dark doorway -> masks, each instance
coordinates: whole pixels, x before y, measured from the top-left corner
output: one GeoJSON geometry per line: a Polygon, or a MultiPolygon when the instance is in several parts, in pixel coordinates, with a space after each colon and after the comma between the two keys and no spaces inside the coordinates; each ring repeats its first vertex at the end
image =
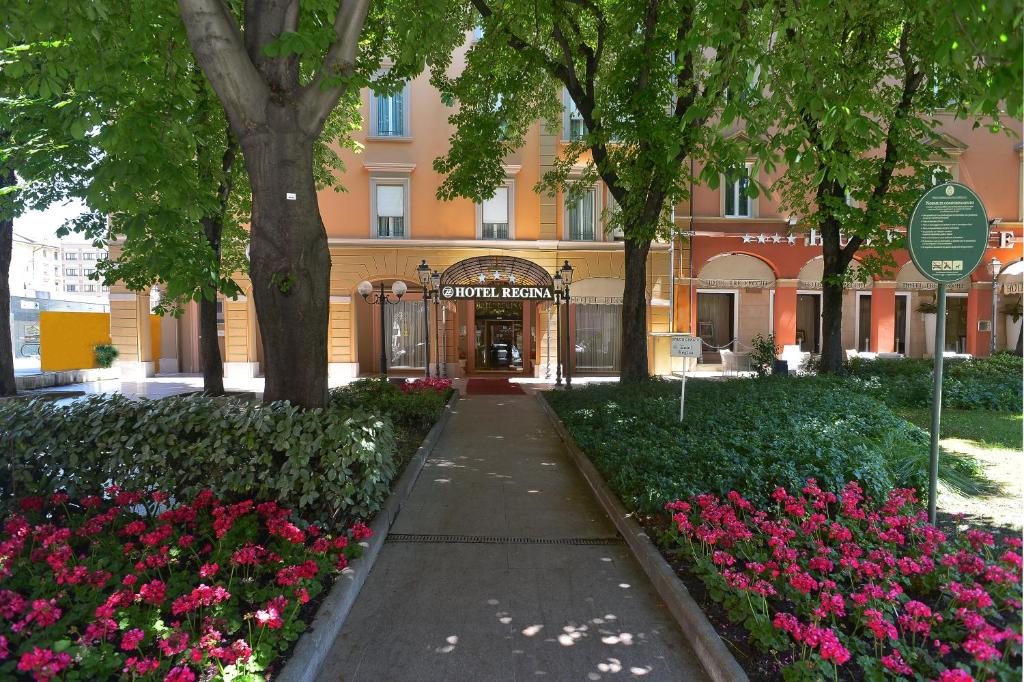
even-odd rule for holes
{"type": "Polygon", "coordinates": [[[476,301],[475,306],[474,322],[475,330],[475,365],[478,370],[505,371],[521,372],[523,368],[524,345],[523,340],[523,305],[522,301],[488,302],[476,301]]]}

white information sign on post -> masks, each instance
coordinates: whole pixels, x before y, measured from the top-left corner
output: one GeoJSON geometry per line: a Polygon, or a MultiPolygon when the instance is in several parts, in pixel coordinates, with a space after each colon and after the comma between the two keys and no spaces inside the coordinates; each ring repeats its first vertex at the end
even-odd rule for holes
{"type": "MultiPolygon", "coordinates": [[[[702,353],[702,340],[698,337],[686,335],[676,335],[671,337],[670,357],[695,358],[699,358],[702,353]]],[[[683,371],[673,373],[681,378],[680,408],[679,419],[683,421],[684,411],[685,390],[686,380],[685,365],[683,371]]]]}

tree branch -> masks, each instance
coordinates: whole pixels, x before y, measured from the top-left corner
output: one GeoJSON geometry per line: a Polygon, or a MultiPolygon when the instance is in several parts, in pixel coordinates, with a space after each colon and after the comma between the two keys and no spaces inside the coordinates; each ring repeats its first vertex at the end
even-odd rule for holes
{"type": "Polygon", "coordinates": [[[328,50],[323,63],[312,81],[304,87],[300,96],[301,116],[305,130],[311,134],[319,134],[326,120],[347,87],[343,81],[353,75],[358,54],[359,40],[368,11],[369,0],[342,0],[334,21],[335,39],[328,50]]]}
{"type": "Polygon", "coordinates": [[[194,53],[207,78],[216,92],[223,105],[228,118],[236,134],[241,138],[249,128],[263,122],[265,105],[269,97],[269,90],[248,56],[236,21],[222,0],[179,0],[179,9],[194,53]]]}

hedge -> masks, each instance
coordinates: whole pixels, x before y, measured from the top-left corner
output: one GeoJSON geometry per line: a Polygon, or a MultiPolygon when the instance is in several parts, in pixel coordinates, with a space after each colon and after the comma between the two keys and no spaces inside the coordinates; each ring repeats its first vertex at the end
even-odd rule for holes
{"type": "MultiPolygon", "coordinates": [[[[1024,371],[1024,362],[1020,357],[1007,353],[999,353],[989,358],[949,359],[944,360],[943,393],[943,406],[957,409],[986,409],[1019,413],[1024,397],[1021,378],[1024,371]]],[[[931,405],[933,382],[933,361],[928,359],[871,360],[856,358],[846,364],[846,374],[856,387],[894,407],[902,408],[927,407],[931,405]]]]}
{"type": "Polygon", "coordinates": [[[391,420],[358,408],[302,410],[285,402],[262,404],[194,396],[149,400],[132,400],[116,394],[60,405],[47,401],[11,401],[0,407],[0,443],[6,464],[0,470],[0,505],[25,494],[44,494],[64,490],[72,495],[89,494],[112,482],[131,490],[159,489],[171,491],[181,499],[190,499],[206,488],[227,500],[246,498],[277,500],[309,520],[336,526],[348,517],[364,517],[376,511],[387,494],[396,470],[396,442],[391,420]]]}
{"type": "MultiPolygon", "coordinates": [[[[797,488],[808,478],[815,478],[824,486],[839,490],[848,480],[857,480],[875,497],[882,500],[893,487],[923,487],[928,451],[928,436],[880,402],[843,384],[829,379],[770,377],[764,379],[721,381],[692,380],[687,383],[685,422],[679,423],[679,382],[657,380],[588,386],[574,391],[550,392],[544,394],[568,430],[628,508],[651,514],[659,512],[664,501],[708,492],[723,496],[734,490],[761,504],[777,486],[797,488]]],[[[974,460],[946,457],[940,475],[958,485],[968,485],[979,476],[974,460]]]]}

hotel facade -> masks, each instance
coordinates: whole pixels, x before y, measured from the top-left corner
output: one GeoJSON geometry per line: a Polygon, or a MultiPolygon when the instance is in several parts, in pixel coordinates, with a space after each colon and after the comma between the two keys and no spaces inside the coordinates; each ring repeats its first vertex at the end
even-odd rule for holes
{"type": "MultiPolygon", "coordinates": [[[[423,74],[392,97],[363,91],[363,127],[355,136],[362,153],[343,151],[345,192],[323,191],[318,198],[332,257],[328,363],[333,378],[379,374],[382,350],[390,373],[414,375],[437,369],[449,376],[495,372],[554,379],[558,333],[568,331],[573,376],[618,374],[624,269],[621,237],[604,229],[611,196],[600,183],[576,201],[534,192],[534,186],[582,125],[567,98],[562,120],[535,123],[522,148],[504,160],[505,178],[492,199],[480,205],[468,200],[441,201],[434,196],[443,179],[431,164],[448,150],[450,110],[423,74]],[[544,288],[566,261],[574,269],[567,316],[557,317],[553,303],[543,296],[490,297],[481,287],[544,288]],[[356,288],[365,281],[388,292],[399,280],[408,290],[395,305],[368,305],[356,288]],[[439,276],[444,300],[426,302],[418,271],[424,263],[439,276]]],[[[821,245],[817,234],[792,231],[773,194],[747,199],[739,189],[744,180],[724,178],[718,189],[694,186],[691,201],[675,207],[676,240],[654,243],[648,259],[646,284],[649,367],[654,374],[670,373],[669,334],[688,333],[703,339],[706,364],[721,363],[723,349],[743,354],[758,334],[774,333],[778,344],[807,355],[821,351],[821,245]]],[[[1021,140],[939,116],[945,154],[936,153],[953,177],[979,193],[994,224],[985,263],[997,258],[1002,265],[993,277],[984,263],[970,278],[949,287],[945,351],[976,356],[989,355],[994,334],[996,349],[1012,348],[1020,331],[1021,274],[1023,197],[1021,140]]],[[[850,286],[843,301],[843,347],[850,350],[920,357],[935,353],[927,339],[928,315],[918,309],[934,299],[934,289],[901,250],[895,254],[898,267],[886,276],[850,286]]],[[[196,310],[162,323],[160,358],[153,357],[147,324],[150,296],[115,287],[110,294],[111,330],[126,376],[152,374],[153,361],[186,372],[200,372],[196,310]]],[[[262,374],[262,349],[252,296],[221,302],[220,332],[227,376],[247,377],[262,374]]],[[[758,178],[769,186],[773,177],[758,178]]]]}

